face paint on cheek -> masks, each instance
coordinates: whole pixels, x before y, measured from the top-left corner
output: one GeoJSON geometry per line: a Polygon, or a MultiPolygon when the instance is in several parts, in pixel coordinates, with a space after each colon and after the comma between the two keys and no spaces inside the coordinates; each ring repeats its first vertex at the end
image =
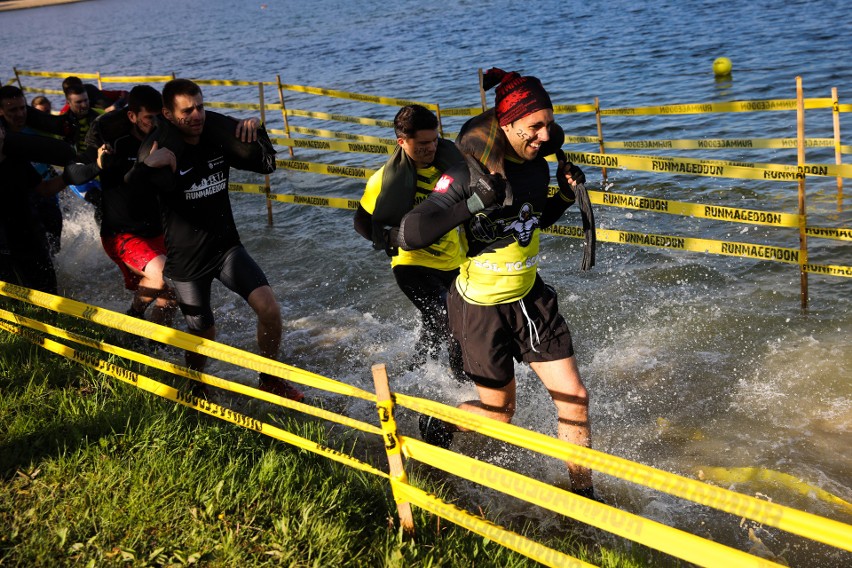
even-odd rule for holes
{"type": "Polygon", "coordinates": [[[516,134],[519,138],[523,140],[527,140],[529,137],[529,135],[521,129],[518,129],[516,133],[516,134]]]}

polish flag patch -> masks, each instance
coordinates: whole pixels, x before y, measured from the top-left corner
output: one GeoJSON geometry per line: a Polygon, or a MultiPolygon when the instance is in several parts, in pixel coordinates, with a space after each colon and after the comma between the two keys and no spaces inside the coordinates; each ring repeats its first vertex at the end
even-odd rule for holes
{"type": "Polygon", "coordinates": [[[439,179],[436,184],[433,191],[440,193],[446,193],[450,186],[455,179],[445,174],[443,174],[439,179]]]}

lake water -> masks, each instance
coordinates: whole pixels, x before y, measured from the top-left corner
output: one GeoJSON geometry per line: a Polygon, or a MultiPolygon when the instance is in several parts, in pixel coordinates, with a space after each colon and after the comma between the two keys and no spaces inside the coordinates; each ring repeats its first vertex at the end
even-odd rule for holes
{"type": "MultiPolygon", "coordinates": [[[[261,2],[92,0],[76,4],[0,13],[0,80],[9,80],[13,68],[126,75],[175,74],[194,78],[281,81],[287,83],[470,107],[479,105],[477,69],[494,66],[539,76],[556,104],[588,104],[599,96],[602,108],[796,97],[795,77],[801,75],[806,97],[828,97],[835,86],[846,104],[852,96],[852,23],[846,3],[829,1],[767,2],[482,2],[274,1],[261,2]],[[730,80],[715,80],[711,62],[720,55],[731,58],[734,68],[730,80]]],[[[592,394],[595,448],[689,477],[704,467],[755,467],[784,473],[852,502],[852,350],[852,282],[847,278],[810,275],[810,311],[799,310],[799,272],[794,265],[600,242],[595,270],[581,274],[579,240],[545,237],[541,273],[560,293],[561,308],[574,334],[581,372],[592,394]]],[[[282,305],[285,327],[282,361],[369,389],[371,363],[388,361],[394,389],[455,404],[471,397],[474,389],[455,385],[441,361],[431,361],[424,370],[403,373],[394,368],[417,338],[417,314],[394,284],[386,259],[352,231],[351,212],[275,203],[273,227],[266,227],[264,201],[255,196],[232,196],[243,241],[268,274],[282,305]]],[[[653,174],[611,169],[605,189],[618,193],[790,213],[797,212],[796,184],[653,174]]],[[[63,249],[57,260],[60,283],[68,296],[114,309],[124,310],[129,300],[115,268],[102,252],[90,209],[69,198],[63,249]]],[[[604,118],[605,139],[796,137],[795,112],[604,118]]],[[[621,507],[746,550],[748,524],[599,474],[596,483],[605,499],[621,507]]],[[[798,247],[795,231],[598,207],[598,224],[604,228],[798,247]]],[[[759,529],[764,544],[796,566],[849,566],[852,556],[772,530],[759,529]]],[[[275,192],[359,198],[364,181],[279,170],[271,177],[275,192]]],[[[529,370],[519,366],[519,425],[548,433],[556,431],[548,396],[529,370]]],[[[253,319],[238,297],[216,289],[216,315],[222,341],[254,350],[253,319]]],[[[849,199],[838,213],[834,178],[808,178],[808,223],[815,226],[850,227],[849,199]]],[[[739,485],[736,490],[849,523],[852,517],[812,494],[802,495],[783,485],[739,485]]],[[[458,448],[553,480],[562,467],[552,462],[518,464],[512,451],[464,438],[458,448]]],[[[670,151],[668,155],[794,164],[796,150],[728,150],[709,153],[670,151]]],[[[852,265],[852,248],[847,242],[811,239],[811,257],[816,263],[852,265]]],[[[366,115],[363,105],[286,93],[288,107],[366,115]]],[[[508,517],[532,517],[546,527],[560,522],[512,501],[489,496],[490,506],[508,517]]],[[[378,168],[381,157],[355,154],[331,158],[302,150],[298,158],[378,168]]],[[[557,116],[568,135],[596,135],[592,114],[557,116]]],[[[808,111],[807,137],[831,137],[831,112],[808,111]]],[[[393,136],[379,129],[301,122],[306,126],[393,136]]],[[[808,149],[807,162],[834,163],[831,149],[808,149]]],[[[590,189],[602,190],[601,170],[586,167],[590,189]]],[[[371,106],[369,117],[391,119],[396,109],[371,106]]],[[[416,432],[414,417],[401,414],[403,432],[416,432]]],[[[577,226],[579,217],[573,208],[561,222],[577,226]]],[[[355,405],[349,413],[369,417],[374,410],[355,405]]],[[[249,380],[250,374],[227,369],[228,377],[249,380]]],[[[445,128],[456,132],[463,119],[450,119],[445,128]]],[[[252,100],[256,93],[245,89],[237,100],[252,100]]]]}

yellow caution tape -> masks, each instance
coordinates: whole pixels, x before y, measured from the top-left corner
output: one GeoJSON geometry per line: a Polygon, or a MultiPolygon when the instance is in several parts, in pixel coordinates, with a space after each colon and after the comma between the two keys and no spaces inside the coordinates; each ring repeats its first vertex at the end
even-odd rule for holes
{"type": "Polygon", "coordinates": [[[600,138],[595,136],[571,136],[565,135],[565,144],[600,144],[600,138]]]}
{"type": "Polygon", "coordinates": [[[306,205],[327,207],[341,209],[356,210],[359,203],[357,199],[340,198],[312,196],[307,196],[284,194],[274,194],[269,197],[277,201],[299,205],[306,205]]]}
{"type": "Polygon", "coordinates": [[[370,103],[397,106],[420,105],[433,111],[437,111],[439,107],[435,104],[396,98],[382,97],[374,95],[364,94],[321,88],[305,86],[280,84],[282,89],[305,93],[332,97],[370,103]]]}
{"type": "Polygon", "coordinates": [[[847,277],[852,277],[852,266],[834,265],[819,265],[807,263],[803,265],[803,269],[805,272],[824,275],[847,277]]]}
{"type": "Polygon", "coordinates": [[[277,167],[298,171],[340,176],[362,179],[368,179],[376,170],[351,166],[346,166],[308,162],[295,160],[276,160],[277,167]]]}
{"type": "Polygon", "coordinates": [[[158,75],[156,76],[102,76],[100,79],[102,83],[131,83],[135,84],[140,83],[150,83],[154,82],[157,83],[161,82],[166,83],[174,78],[170,75],[158,75]]]}
{"type": "Polygon", "coordinates": [[[402,437],[403,451],[407,457],[492,489],[506,494],[652,548],[697,565],[713,567],[727,565],[762,567],[777,565],[743,552],[683,531],[577,495],[515,472],[406,437],[402,437]]]}
{"type": "Polygon", "coordinates": [[[591,112],[593,113],[596,112],[596,108],[594,104],[582,104],[578,105],[554,105],[553,110],[554,114],[586,113],[591,112]]]}
{"type": "Polygon", "coordinates": [[[848,228],[837,228],[815,227],[806,227],[805,231],[807,236],[819,238],[824,238],[847,241],[852,240],[852,229],[848,228]]]}
{"type": "MultiPolygon", "coordinates": [[[[290,131],[294,133],[347,140],[361,141],[373,144],[382,144],[395,146],[398,141],[394,138],[386,138],[371,136],[354,134],[328,130],[294,126],[290,126],[290,131]]],[[[286,135],[285,130],[271,129],[267,129],[268,133],[272,135],[286,135]]]]}
{"type": "Polygon", "coordinates": [[[590,568],[594,566],[550,548],[470,513],[406,483],[390,479],[394,495],[425,510],[505,547],[547,566],[565,568],[590,568]]]}
{"type": "Polygon", "coordinates": [[[393,400],[385,400],[377,403],[377,409],[387,454],[401,454],[402,450],[399,438],[397,434],[397,424],[394,417],[393,410],[393,400]]]}
{"type": "MultiPolygon", "coordinates": [[[[700,149],[710,150],[723,149],[797,149],[798,141],[794,138],[770,138],[768,139],[675,139],[667,140],[663,139],[616,141],[609,141],[604,143],[604,149],[700,149]]],[[[805,140],[805,147],[834,147],[834,138],[811,138],[805,140]]]]}
{"type": "Polygon", "coordinates": [[[675,201],[657,198],[596,191],[589,191],[590,199],[593,204],[641,210],[733,222],[782,227],[799,227],[801,216],[797,214],[781,213],[763,211],[675,201]]]}
{"type": "MultiPolygon", "coordinates": [[[[599,228],[596,232],[599,241],[688,251],[802,265],[804,272],[831,276],[852,277],[852,266],[836,265],[821,265],[809,263],[799,249],[767,245],[623,231],[599,228]]],[[[798,215],[702,205],[593,191],[589,191],[593,203],[653,211],[669,212],[727,221],[783,227],[798,227],[798,215]]],[[[270,198],[281,202],[353,210],[357,209],[358,201],[353,199],[315,196],[283,194],[271,194],[270,198]]],[[[852,230],[844,228],[830,228],[808,227],[805,232],[815,237],[843,240],[852,240],[852,230]]],[[[341,168],[336,166],[289,160],[281,160],[277,165],[289,169],[319,173],[330,173],[328,168],[341,168]]],[[[582,239],[584,235],[581,227],[556,224],[541,231],[546,234],[582,239]]],[[[350,176],[367,179],[375,170],[346,169],[350,176]]],[[[248,193],[264,193],[263,186],[253,186],[242,191],[248,193]]],[[[230,188],[247,185],[231,183],[230,188]]]]}
{"type": "MultiPolygon", "coordinates": [[[[436,402],[398,393],[394,393],[397,405],[422,413],[428,414],[496,439],[558,459],[576,463],[585,467],[735,515],[753,520],[803,537],[852,552],[852,526],[829,519],[724,489],[570,443],[513,425],[500,422],[436,402]]],[[[453,467],[451,462],[445,467],[453,467]]]]}
{"type": "Polygon", "coordinates": [[[64,92],[60,89],[45,89],[29,87],[23,87],[21,90],[28,93],[50,94],[57,95],[63,95],[64,97],[64,92]]]}
{"type": "Polygon", "coordinates": [[[837,104],[839,105],[835,105],[834,110],[838,112],[852,112],[852,104],[837,104]]]}
{"type": "MultiPolygon", "coordinates": [[[[655,247],[731,256],[735,256],[795,264],[802,264],[800,257],[801,251],[797,249],[758,244],[723,241],[666,235],[612,230],[599,228],[596,232],[599,241],[655,247]]],[[[562,236],[583,237],[582,230],[578,227],[572,227],[560,225],[554,225],[541,232],[562,236]]]]}
{"type": "Polygon", "coordinates": [[[804,496],[813,495],[819,499],[837,506],[846,513],[852,515],[852,504],[822,489],[809,484],[794,476],[777,471],[753,467],[728,468],[716,467],[700,467],[698,471],[698,478],[704,481],[708,480],[718,483],[734,484],[757,483],[766,483],[786,488],[804,496]]]}
{"type": "Polygon", "coordinates": [[[286,109],[287,116],[296,116],[335,121],[359,124],[364,125],[385,127],[386,128],[393,128],[393,121],[350,116],[333,113],[329,113],[292,109],[286,109]]]}
{"type": "Polygon", "coordinates": [[[483,111],[481,107],[449,107],[447,108],[442,108],[441,113],[442,117],[459,116],[476,116],[482,113],[483,111]]]}
{"type": "Polygon", "coordinates": [[[15,70],[18,75],[37,77],[56,78],[61,78],[63,79],[69,76],[75,76],[81,79],[98,79],[99,75],[96,73],[86,73],[64,72],[49,72],[43,71],[21,70],[15,70]]]}
{"type": "Polygon", "coordinates": [[[852,177],[852,165],[806,164],[799,166],[780,164],[766,164],[711,160],[693,160],[669,157],[571,152],[566,152],[569,161],[579,164],[598,167],[617,168],[664,173],[744,179],[754,179],[774,181],[797,181],[803,176],[817,176],[852,177]]]}
{"type": "Polygon", "coordinates": [[[228,187],[230,191],[235,191],[244,193],[259,194],[265,194],[267,189],[265,185],[230,182],[229,183],[228,187]]]}
{"type": "MultiPolygon", "coordinates": [[[[609,116],[658,115],[714,113],[736,112],[775,111],[788,111],[797,109],[797,99],[784,99],[782,100],[762,100],[715,103],[680,104],[641,107],[601,109],[601,115],[609,116]]],[[[809,98],[804,100],[805,109],[833,108],[833,101],[829,98],[809,98]]]]}
{"type": "Polygon", "coordinates": [[[154,340],[256,371],[270,374],[330,392],[375,401],[375,395],[367,391],[245,351],[181,331],[157,325],[150,322],[66,298],[18,286],[0,281],[0,294],[20,301],[77,317],[129,333],[154,340]]]}
{"type": "Polygon", "coordinates": [[[382,430],[372,425],[309,405],[297,402],[245,385],[193,370],[130,350],[99,341],[77,334],[4,310],[0,310],[0,319],[33,329],[60,338],[65,339],[158,369],[222,389],[298,410],[303,413],[369,433],[381,436],[382,430]]]}
{"type": "Polygon", "coordinates": [[[249,86],[256,87],[260,84],[269,85],[275,83],[264,83],[256,81],[223,80],[192,79],[194,83],[201,85],[218,86],[249,86]]]}
{"type": "Polygon", "coordinates": [[[280,103],[268,103],[261,105],[258,103],[240,103],[216,101],[204,101],[205,107],[216,108],[238,109],[249,110],[259,110],[263,109],[268,110],[279,110],[282,108],[280,103]]]}
{"type": "Polygon", "coordinates": [[[372,144],[357,142],[340,142],[323,140],[297,139],[273,137],[271,141],[280,145],[298,148],[347,152],[377,154],[392,155],[397,145],[376,144],[372,144]]]}
{"type": "Polygon", "coordinates": [[[0,321],[0,329],[20,335],[33,343],[50,351],[148,392],[250,430],[258,432],[349,466],[385,478],[390,478],[387,474],[355,458],[246,415],[192,395],[110,362],[98,358],[90,353],[73,349],[63,344],[44,337],[25,329],[0,321]]]}

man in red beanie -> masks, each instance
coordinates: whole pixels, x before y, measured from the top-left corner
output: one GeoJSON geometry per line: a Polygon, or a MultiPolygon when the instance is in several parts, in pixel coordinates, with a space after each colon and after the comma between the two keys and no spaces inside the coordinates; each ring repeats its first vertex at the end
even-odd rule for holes
{"type": "MultiPolygon", "coordinates": [[[[590,447],[589,396],[578,371],[570,331],[558,308],[556,291],[542,281],[537,271],[540,230],[554,224],[584,189],[585,176],[579,168],[565,161],[561,149],[565,134],[554,121],[552,101],[538,79],[492,68],[485,75],[484,88],[496,87],[496,107],[466,122],[456,142],[467,161],[447,170],[427,199],[403,218],[396,241],[402,249],[425,248],[455,226],[462,225],[468,245],[468,257],[448,295],[450,331],[461,343],[465,371],[477,385],[479,399],[460,404],[462,409],[507,423],[513,418],[516,402],[515,360],[530,365],[549,392],[558,412],[558,438],[583,446],[590,447]],[[550,170],[543,156],[558,152],[562,155],[557,172],[559,191],[549,198],[550,170]]],[[[447,448],[459,427],[423,414],[419,424],[424,441],[447,448]]],[[[572,492],[595,499],[590,469],[568,462],[572,492]]],[[[594,259],[587,259],[583,268],[590,267],[594,259]]]]}

